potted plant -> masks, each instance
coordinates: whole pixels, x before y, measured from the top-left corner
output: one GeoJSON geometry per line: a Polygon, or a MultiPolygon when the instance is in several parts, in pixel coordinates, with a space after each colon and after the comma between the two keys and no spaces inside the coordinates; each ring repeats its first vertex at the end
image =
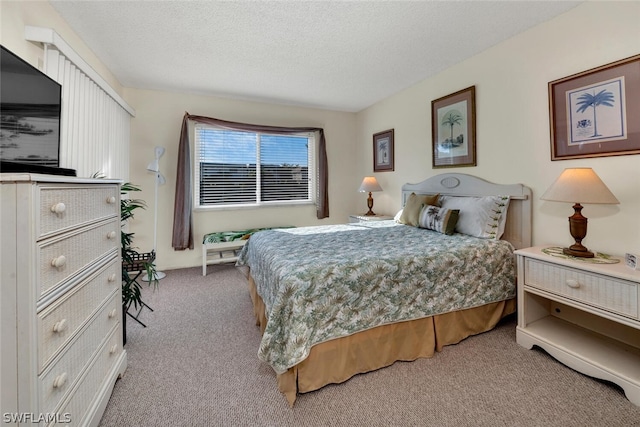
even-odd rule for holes
{"type": "MultiPolygon", "coordinates": [[[[144,270],[149,278],[155,278],[149,281],[149,285],[153,284],[157,287],[158,281],[156,278],[156,270],[154,262],[154,257],[149,257],[137,251],[132,244],[135,233],[130,233],[121,228],[122,283],[123,336],[123,342],[126,343],[126,322],[127,312],[133,303],[135,310],[143,304],[141,293],[141,285],[136,278],[136,275],[133,276],[129,273],[137,271],[144,270]]],[[[137,209],[146,209],[146,205],[143,200],[125,197],[121,197],[121,226],[124,227],[129,219],[133,218],[137,209]]],[[[130,183],[124,183],[121,187],[121,195],[124,196],[131,192],[140,191],[140,188],[130,183]]]]}

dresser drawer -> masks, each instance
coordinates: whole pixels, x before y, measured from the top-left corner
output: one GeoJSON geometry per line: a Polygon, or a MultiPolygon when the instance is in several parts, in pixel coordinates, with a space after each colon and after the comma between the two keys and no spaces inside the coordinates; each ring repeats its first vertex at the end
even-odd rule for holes
{"type": "Polygon", "coordinates": [[[120,207],[119,202],[119,185],[108,185],[96,186],[90,185],[64,186],[64,187],[40,184],[37,188],[39,204],[39,214],[37,224],[36,236],[40,238],[79,226],[85,223],[98,221],[110,217],[119,216],[120,207]]]}
{"type": "Polygon", "coordinates": [[[40,400],[42,413],[52,413],[60,403],[62,398],[69,392],[99,347],[116,326],[121,324],[122,303],[120,297],[120,293],[116,291],[107,303],[91,321],[89,325],[74,339],[61,355],[39,377],[40,400]]]}
{"type": "Polygon", "coordinates": [[[121,286],[121,265],[114,253],[114,258],[107,264],[93,274],[82,283],[75,287],[38,314],[38,341],[39,345],[38,358],[38,374],[42,371],[64,344],[68,342],[110,295],[121,286]]]}
{"type": "Polygon", "coordinates": [[[638,287],[636,283],[562,266],[527,258],[525,269],[525,285],[547,291],[609,311],[633,318],[638,320],[638,287]]]}
{"type": "Polygon", "coordinates": [[[87,229],[78,230],[62,237],[47,240],[38,244],[38,256],[39,274],[37,282],[39,286],[39,296],[43,295],[54,288],[66,279],[74,275],[111,251],[116,251],[120,245],[120,221],[118,217],[110,221],[97,224],[87,229]]]}
{"type": "Polygon", "coordinates": [[[79,385],[70,398],[59,412],[72,414],[71,426],[84,425],[89,421],[85,419],[88,409],[103,385],[105,380],[114,368],[123,351],[120,338],[122,334],[120,323],[111,333],[108,339],[100,349],[96,358],[80,381],[79,385]]]}

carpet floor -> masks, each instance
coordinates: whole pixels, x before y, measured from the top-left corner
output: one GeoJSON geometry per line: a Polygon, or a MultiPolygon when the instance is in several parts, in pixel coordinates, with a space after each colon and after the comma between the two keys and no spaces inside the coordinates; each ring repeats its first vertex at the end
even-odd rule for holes
{"type": "Polygon", "coordinates": [[[275,372],[256,357],[261,334],[254,320],[244,271],[230,265],[209,266],[208,276],[202,276],[200,267],[168,271],[156,289],[144,287],[143,299],[154,311],[144,309],[140,316],[146,328],[129,318],[127,324],[128,368],[123,378],[117,381],[100,426],[480,426],[577,426],[640,426],[640,408],[630,403],[618,387],[580,374],[559,363],[542,351],[522,349],[515,341],[516,316],[507,317],[493,330],[448,347],[433,357],[412,362],[398,362],[389,367],[357,376],[342,384],[328,386],[318,391],[300,395],[292,409],[277,388],[275,372]]]}

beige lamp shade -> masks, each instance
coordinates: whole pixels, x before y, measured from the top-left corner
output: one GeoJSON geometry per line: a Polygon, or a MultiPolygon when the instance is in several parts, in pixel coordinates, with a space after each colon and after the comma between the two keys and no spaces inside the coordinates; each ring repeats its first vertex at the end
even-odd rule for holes
{"type": "Polygon", "coordinates": [[[377,192],[382,191],[382,189],[375,177],[365,177],[362,182],[360,187],[358,191],[361,192],[377,192]]]}
{"type": "Polygon", "coordinates": [[[368,211],[365,215],[370,216],[375,215],[372,209],[373,205],[373,199],[371,193],[376,192],[382,191],[382,189],[375,177],[365,177],[363,180],[361,185],[358,191],[361,192],[368,192],[368,197],[367,201],[368,211]]]}
{"type": "Polygon", "coordinates": [[[618,200],[593,170],[592,168],[567,168],[562,173],[541,197],[542,200],[577,203],[598,204],[619,204],[618,200]]]}

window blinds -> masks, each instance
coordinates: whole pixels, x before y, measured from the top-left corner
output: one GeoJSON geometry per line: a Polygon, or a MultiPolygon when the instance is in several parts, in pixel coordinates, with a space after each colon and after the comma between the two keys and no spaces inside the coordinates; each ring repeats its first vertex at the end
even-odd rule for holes
{"type": "Polygon", "coordinates": [[[78,176],[89,177],[97,173],[101,174],[108,178],[116,178],[128,181],[129,173],[130,118],[136,114],[103,79],[56,33],[50,29],[35,27],[26,27],[25,36],[26,40],[42,42],[45,47],[45,73],[50,77],[62,85],[62,96],[60,158],[60,166],[76,170],[78,176]]]}

